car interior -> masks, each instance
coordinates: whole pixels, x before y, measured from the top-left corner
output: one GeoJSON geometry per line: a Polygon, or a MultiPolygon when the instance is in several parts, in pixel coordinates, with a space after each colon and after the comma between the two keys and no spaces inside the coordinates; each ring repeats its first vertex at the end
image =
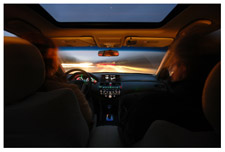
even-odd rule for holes
{"type": "Polygon", "coordinates": [[[75,4],[4,4],[4,148],[42,148],[46,147],[59,148],[125,148],[132,147],[137,148],[200,147],[221,148],[221,4],[102,4],[75,4]]]}

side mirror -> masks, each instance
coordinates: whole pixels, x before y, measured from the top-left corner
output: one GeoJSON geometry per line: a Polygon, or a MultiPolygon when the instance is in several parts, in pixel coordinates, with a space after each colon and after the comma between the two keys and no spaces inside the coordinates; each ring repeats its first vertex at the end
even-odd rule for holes
{"type": "Polygon", "coordinates": [[[109,57],[114,56],[119,56],[119,52],[115,50],[103,50],[105,51],[100,51],[98,52],[98,56],[105,56],[109,57]]]}

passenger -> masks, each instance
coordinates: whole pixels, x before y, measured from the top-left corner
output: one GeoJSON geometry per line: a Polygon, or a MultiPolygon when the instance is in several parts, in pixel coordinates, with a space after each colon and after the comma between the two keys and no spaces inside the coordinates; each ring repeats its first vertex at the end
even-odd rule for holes
{"type": "Polygon", "coordinates": [[[148,129],[155,120],[164,120],[175,124],[185,128],[192,131],[199,131],[210,130],[211,128],[204,116],[201,106],[201,92],[202,90],[201,85],[194,80],[190,80],[188,74],[190,69],[186,62],[176,60],[172,65],[168,67],[169,71],[170,79],[168,83],[169,89],[169,93],[162,94],[152,93],[150,92],[143,97],[143,95],[136,98],[132,96],[123,98],[122,103],[127,103],[127,112],[123,113],[119,125],[119,133],[125,145],[130,146],[135,143],[141,140],[145,134],[148,129]]]}
{"type": "Polygon", "coordinates": [[[47,39],[45,42],[48,42],[48,44],[40,44],[36,45],[39,49],[43,57],[45,63],[46,73],[46,80],[44,84],[42,89],[46,91],[49,91],[62,88],[68,88],[72,89],[78,100],[79,105],[82,113],[90,129],[92,127],[93,123],[92,114],[93,116],[92,111],[87,100],[86,99],[84,95],[80,90],[78,86],[74,84],[71,84],[67,83],[66,77],[62,71],[61,72],[59,66],[60,64],[58,58],[58,50],[53,43],[53,42],[47,39]]]}

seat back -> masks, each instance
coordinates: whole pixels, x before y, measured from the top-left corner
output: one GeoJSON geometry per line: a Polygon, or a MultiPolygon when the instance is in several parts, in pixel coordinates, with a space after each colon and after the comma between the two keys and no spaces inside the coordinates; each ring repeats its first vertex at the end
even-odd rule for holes
{"type": "Polygon", "coordinates": [[[206,80],[205,85],[203,90],[202,101],[203,110],[206,117],[210,123],[213,127],[217,134],[220,135],[221,130],[220,132],[221,121],[220,123],[221,117],[221,62],[220,62],[216,64],[209,74],[209,75],[206,80]]]}
{"type": "Polygon", "coordinates": [[[60,89],[48,92],[38,92],[38,90],[43,84],[45,77],[45,72],[43,59],[37,48],[26,41],[18,38],[5,38],[4,59],[4,77],[5,75],[4,84],[4,146],[7,147],[82,147],[87,145],[89,134],[89,129],[82,115],[75,95],[71,89],[60,89]]]}
{"type": "Polygon", "coordinates": [[[220,96],[221,92],[220,85],[221,87],[220,63],[218,63],[212,70],[207,78],[203,91],[202,103],[204,112],[206,117],[213,127],[215,129],[212,131],[205,131],[193,132],[181,127],[174,124],[166,121],[160,120],[155,121],[149,128],[142,140],[134,145],[136,147],[220,147],[221,142],[220,137],[220,118],[221,100],[220,96]]]}

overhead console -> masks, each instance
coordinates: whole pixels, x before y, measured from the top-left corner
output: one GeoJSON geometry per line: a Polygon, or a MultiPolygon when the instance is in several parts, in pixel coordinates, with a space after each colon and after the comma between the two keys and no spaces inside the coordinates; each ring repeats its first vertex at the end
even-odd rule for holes
{"type": "Polygon", "coordinates": [[[172,43],[174,39],[172,38],[162,38],[146,37],[127,37],[124,42],[123,46],[134,47],[166,47],[170,45],[172,43]]]}
{"type": "Polygon", "coordinates": [[[100,83],[99,88],[99,94],[106,98],[114,98],[120,95],[121,93],[122,87],[120,77],[120,75],[109,75],[105,74],[107,75],[101,75],[100,83]]]}

